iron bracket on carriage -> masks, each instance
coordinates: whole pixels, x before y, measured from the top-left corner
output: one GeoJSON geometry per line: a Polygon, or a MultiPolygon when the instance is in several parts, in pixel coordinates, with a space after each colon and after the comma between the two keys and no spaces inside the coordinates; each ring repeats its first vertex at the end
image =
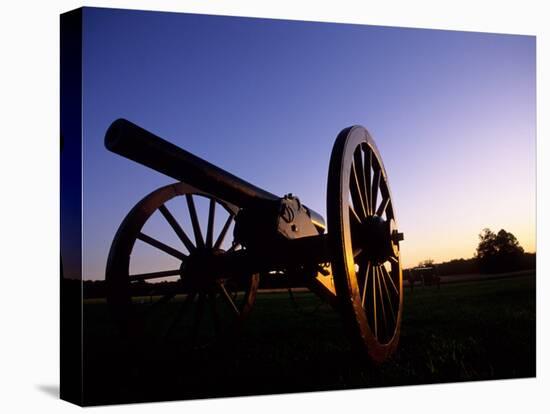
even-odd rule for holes
{"type": "Polygon", "coordinates": [[[155,190],[136,204],[121,223],[112,243],[106,267],[109,306],[115,320],[127,335],[159,335],[148,331],[147,319],[157,309],[171,301],[178,303],[171,322],[163,334],[178,332],[187,346],[214,342],[243,322],[253,307],[261,274],[276,272],[304,281],[309,289],[331,304],[342,316],[352,342],[375,362],[383,362],[395,350],[399,339],[403,302],[403,290],[399,242],[404,239],[398,228],[387,175],[376,145],[367,130],[360,126],[347,127],[338,134],[331,154],[327,191],[328,233],[324,218],[291,193],[280,197],[243,180],[126,120],[119,119],[110,126],[105,136],[105,145],[108,150],[176,179],[176,183],[155,190]],[[135,245],[139,241],[179,261],[174,268],[136,274],[131,272],[133,260],[138,260],[135,245]],[[136,299],[136,284],[151,283],[167,277],[176,277],[173,290],[159,295],[154,302],[145,306],[136,299]],[[146,224],[154,214],[162,216],[180,241],[176,247],[145,232],[146,224]],[[186,227],[179,216],[173,213],[174,202],[187,205],[186,227]],[[198,200],[208,207],[196,208],[198,200]]]}

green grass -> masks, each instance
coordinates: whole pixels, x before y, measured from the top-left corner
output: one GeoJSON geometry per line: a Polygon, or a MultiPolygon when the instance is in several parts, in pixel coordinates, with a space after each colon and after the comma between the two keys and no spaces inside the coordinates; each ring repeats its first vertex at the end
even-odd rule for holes
{"type": "MultiPolygon", "coordinates": [[[[85,398],[89,405],[116,402],[145,401],[339,389],[365,387],[526,377],[535,376],[535,276],[530,276],[448,285],[443,285],[439,291],[435,288],[415,288],[414,292],[406,291],[401,338],[398,350],[389,361],[378,367],[371,365],[353,352],[338,314],[323,303],[311,316],[297,313],[285,293],[259,293],[255,307],[240,336],[215,347],[192,352],[185,351],[177,340],[167,343],[144,343],[139,347],[124,342],[110,323],[105,305],[100,300],[85,304],[85,348],[84,378],[85,398]]],[[[312,311],[319,303],[319,299],[310,293],[294,294],[305,311],[312,311]]],[[[168,317],[172,308],[158,318],[168,317]]]]}

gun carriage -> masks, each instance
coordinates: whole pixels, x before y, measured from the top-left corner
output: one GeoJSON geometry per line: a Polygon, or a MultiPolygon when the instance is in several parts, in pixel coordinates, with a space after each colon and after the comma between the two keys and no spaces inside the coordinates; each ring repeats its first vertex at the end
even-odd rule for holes
{"type": "Polygon", "coordinates": [[[122,222],[111,245],[106,268],[109,306],[117,322],[128,335],[143,335],[147,328],[148,319],[155,310],[174,300],[178,303],[166,332],[180,331],[187,343],[195,346],[215,340],[228,331],[234,331],[252,310],[261,274],[279,273],[291,278],[298,278],[312,291],[331,304],[342,316],[353,343],[366,352],[373,361],[382,362],[395,350],[399,337],[403,303],[402,275],[399,243],[404,237],[397,229],[395,211],[387,175],[375,143],[365,128],[358,125],[344,129],[337,136],[330,159],[327,193],[327,229],[323,217],[290,194],[280,197],[247,182],[178,147],[126,120],[120,119],[110,125],[105,138],[105,145],[108,150],[169,176],[178,182],[155,190],[136,204],[122,222]],[[180,264],[174,268],[138,274],[131,274],[131,262],[136,259],[135,245],[138,240],[174,258],[180,264]],[[163,217],[179,240],[179,246],[173,246],[148,234],[143,228],[155,213],[163,217]],[[141,283],[151,283],[169,277],[178,280],[147,306],[140,304],[136,287],[141,283]],[[188,229],[183,227],[182,219],[168,207],[174,202],[186,205],[188,229]],[[207,207],[197,209],[198,199],[207,207]]]}

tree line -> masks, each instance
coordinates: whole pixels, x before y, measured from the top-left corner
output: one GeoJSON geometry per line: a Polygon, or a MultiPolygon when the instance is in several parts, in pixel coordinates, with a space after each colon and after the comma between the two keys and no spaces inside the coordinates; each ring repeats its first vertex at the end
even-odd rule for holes
{"type": "Polygon", "coordinates": [[[513,234],[502,229],[496,233],[485,227],[479,235],[479,242],[474,257],[467,259],[462,258],[440,263],[436,263],[430,258],[419,263],[418,267],[435,267],[438,275],[450,275],[480,273],[500,273],[517,271],[535,269],[536,265],[536,253],[526,253],[519,243],[517,239],[513,234]]]}
{"type": "MultiPolygon", "coordinates": [[[[436,273],[441,276],[480,273],[500,273],[534,269],[536,265],[536,253],[525,253],[514,235],[502,229],[497,234],[486,227],[479,235],[479,242],[474,257],[468,259],[460,258],[440,263],[436,263],[430,258],[419,263],[419,267],[435,267],[436,273]]],[[[132,285],[133,295],[137,296],[162,295],[171,292],[177,282],[164,281],[156,283],[148,283],[143,281],[132,285]]],[[[267,274],[260,277],[260,288],[265,289],[297,287],[305,286],[304,281],[297,278],[290,278],[277,274],[267,274]]],[[[94,281],[88,280],[83,282],[83,298],[97,298],[106,296],[105,280],[94,281]]],[[[76,286],[80,281],[74,281],[76,286]]]]}

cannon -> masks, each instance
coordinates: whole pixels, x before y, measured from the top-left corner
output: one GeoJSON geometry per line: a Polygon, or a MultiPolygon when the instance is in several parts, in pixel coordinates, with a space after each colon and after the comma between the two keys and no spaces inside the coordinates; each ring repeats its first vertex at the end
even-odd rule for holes
{"type": "Polygon", "coordinates": [[[245,181],[124,119],[117,119],[106,131],[105,145],[108,150],[173,178],[176,182],[155,190],[138,202],[125,217],[113,238],[106,265],[107,300],[114,319],[126,335],[144,335],[151,326],[150,318],[157,311],[171,317],[154,335],[179,335],[185,346],[199,347],[216,341],[227,333],[237,331],[253,307],[261,275],[271,274],[300,281],[342,315],[352,343],[373,361],[382,362],[390,356],[398,345],[403,305],[403,286],[399,243],[404,235],[398,231],[395,211],[387,175],[380,154],[369,132],[362,126],[347,127],[338,134],[331,153],[327,191],[327,228],[324,218],[292,194],[278,196],[245,181]],[[136,247],[138,241],[171,258],[175,266],[142,273],[133,273],[132,261],[140,259],[136,247]],[[178,246],[147,233],[147,222],[154,219],[166,223],[178,246]],[[185,207],[185,213],[175,214],[175,209],[185,207]],[[154,283],[169,279],[172,283],[154,283]]]}

